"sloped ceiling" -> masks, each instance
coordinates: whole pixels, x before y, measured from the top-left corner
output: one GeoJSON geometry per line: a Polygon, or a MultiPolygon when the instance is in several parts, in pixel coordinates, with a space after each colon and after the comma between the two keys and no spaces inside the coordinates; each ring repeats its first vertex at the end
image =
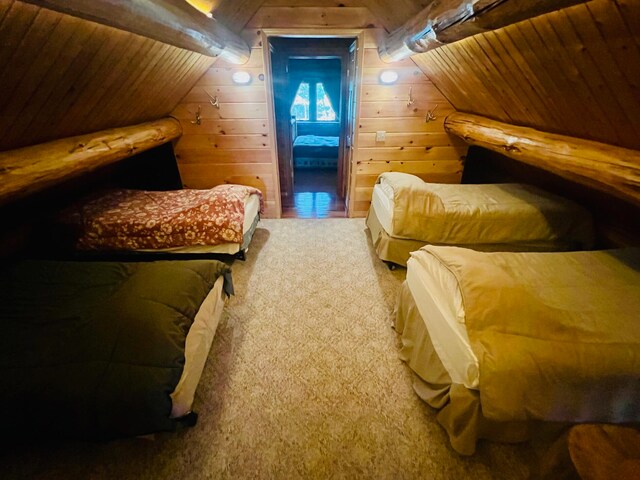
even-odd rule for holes
{"type": "Polygon", "coordinates": [[[594,140],[633,149],[640,149],[640,20],[640,2],[632,0],[593,0],[586,3],[541,16],[494,31],[471,37],[412,58],[458,110],[481,115],[508,123],[536,128],[540,130],[594,140]]]}
{"type": "Polygon", "coordinates": [[[60,138],[153,120],[168,115],[210,66],[215,59],[140,36],[17,1],[3,0],[0,4],[0,142],[0,151],[8,150],[60,138]]]}

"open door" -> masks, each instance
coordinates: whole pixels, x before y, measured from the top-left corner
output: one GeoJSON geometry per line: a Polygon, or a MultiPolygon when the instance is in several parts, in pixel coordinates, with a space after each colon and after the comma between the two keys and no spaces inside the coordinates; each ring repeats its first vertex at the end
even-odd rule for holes
{"type": "Polygon", "coordinates": [[[346,118],[343,122],[344,130],[343,138],[345,139],[342,157],[342,163],[340,173],[340,191],[345,203],[345,209],[348,215],[349,197],[349,188],[353,150],[353,142],[356,132],[357,94],[356,84],[357,74],[357,64],[356,60],[357,48],[357,39],[349,46],[349,54],[345,76],[346,96],[346,118]]]}

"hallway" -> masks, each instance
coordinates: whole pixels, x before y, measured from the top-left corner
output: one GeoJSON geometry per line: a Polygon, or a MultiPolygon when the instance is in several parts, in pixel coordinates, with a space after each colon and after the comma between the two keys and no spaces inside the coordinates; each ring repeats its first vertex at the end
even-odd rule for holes
{"type": "Polygon", "coordinates": [[[337,174],[336,170],[320,169],[296,169],[294,177],[294,207],[283,208],[282,218],[333,218],[346,216],[344,201],[337,196],[337,174]]]}

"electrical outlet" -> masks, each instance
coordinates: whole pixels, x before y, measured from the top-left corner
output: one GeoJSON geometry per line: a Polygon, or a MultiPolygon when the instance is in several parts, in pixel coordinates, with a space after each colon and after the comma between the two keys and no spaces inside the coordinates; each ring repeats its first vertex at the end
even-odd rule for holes
{"type": "Polygon", "coordinates": [[[376,142],[384,142],[386,139],[386,131],[377,131],[376,134],[376,142]]]}

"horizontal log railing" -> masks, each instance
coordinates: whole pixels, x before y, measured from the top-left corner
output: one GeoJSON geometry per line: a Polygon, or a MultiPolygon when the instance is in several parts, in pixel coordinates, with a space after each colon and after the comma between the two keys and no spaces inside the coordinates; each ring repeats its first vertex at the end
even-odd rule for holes
{"type": "Polygon", "coordinates": [[[640,206],[640,151],[633,150],[588,140],[544,132],[531,128],[516,126],[492,120],[481,116],[458,112],[450,115],[445,119],[445,130],[464,139],[467,143],[485,148],[519,161],[548,171],[565,178],[594,188],[640,206]]]}
{"type": "Polygon", "coordinates": [[[584,3],[588,0],[441,0],[433,1],[417,15],[387,37],[379,46],[379,55],[384,62],[395,62],[419,53],[424,53],[446,44],[454,42],[475,34],[500,28],[518,22],[580,3],[584,3]]]}
{"type": "Polygon", "coordinates": [[[95,170],[173,140],[183,133],[179,122],[171,117],[132,126],[101,131],[96,133],[62,139],[46,143],[0,153],[0,205],[19,199],[67,180],[95,170]]]}
{"type": "Polygon", "coordinates": [[[123,30],[157,40],[168,44],[213,57],[221,56],[232,63],[243,64],[249,60],[250,49],[247,43],[239,36],[214,19],[210,19],[182,0],[22,0],[24,2],[123,30]]]}

